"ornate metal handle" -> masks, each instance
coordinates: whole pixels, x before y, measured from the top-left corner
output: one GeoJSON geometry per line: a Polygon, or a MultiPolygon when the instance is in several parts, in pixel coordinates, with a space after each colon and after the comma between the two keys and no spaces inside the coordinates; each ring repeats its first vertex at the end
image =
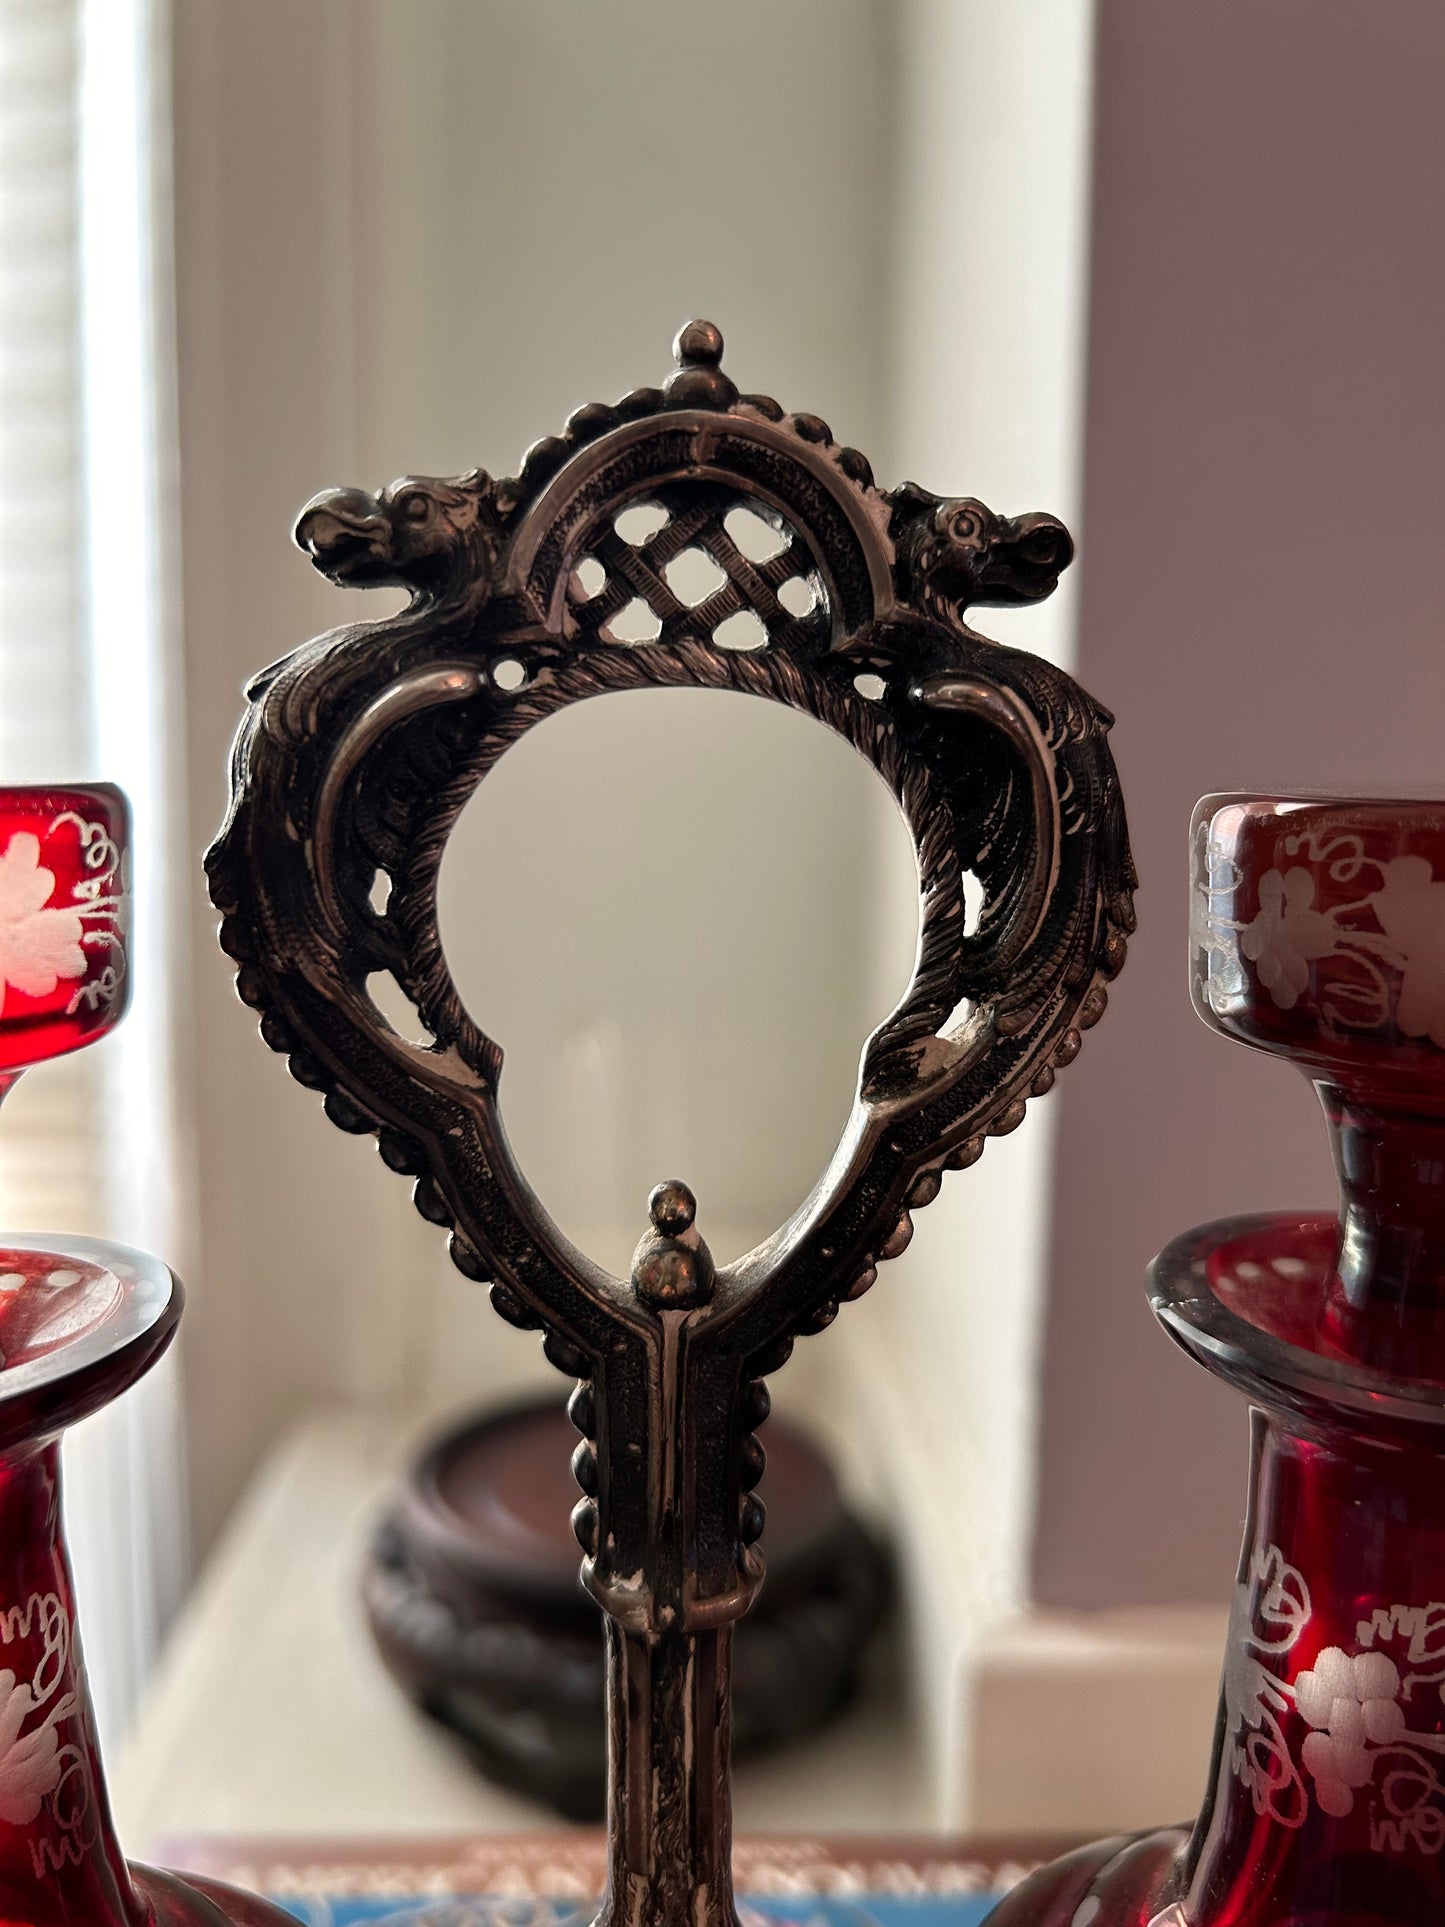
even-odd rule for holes
{"type": "Polygon", "coordinates": [[[302,510],[295,538],[333,581],[406,585],[405,613],[326,634],[257,677],[234,753],[232,806],[206,864],[241,996],[262,1013],[261,1032],[344,1130],[377,1133],[384,1161],[414,1177],[417,1209],[451,1231],[451,1256],[513,1324],[542,1328],[548,1358],[575,1377],[583,1579],[606,1610],[613,1649],[613,1872],[606,1917],[728,1922],[726,1706],[728,1634],[760,1584],[762,1380],[908,1244],[913,1212],[1046,1090],[1100,1014],[1133,924],[1134,879],[1105,711],[1061,670],[977,635],[964,619],[972,604],[1029,602],[1050,593],[1073,551],[1067,530],[1048,515],[1003,519],[971,499],[944,501],[914,486],[878,491],[864,456],[835,442],[823,421],[738,392],[722,370],[719,331],[695,321],[677,337],[677,369],[665,386],[577,410],[562,433],[534,445],[517,480],[404,478],[379,493],[327,490],[302,510]],[[852,1114],[829,1168],[790,1223],[734,1265],[714,1268],[683,1184],[659,1186],[630,1280],[613,1278],[571,1245],[541,1207],[511,1155],[497,1106],[503,1053],[460,1003],[439,939],[435,888],[443,849],[461,807],[506,748],[554,711],[598,693],[668,685],[743,691],[803,710],[851,741],[892,788],[912,832],[920,872],[922,928],[917,967],[903,1002],[865,1045],[852,1114]],[[391,1029],[367,990],[378,971],[396,977],[434,1041],[410,1044],[391,1029]],[[668,564],[696,548],[726,579],[691,608],[669,586],[668,564]],[[753,562],[729,533],[729,516],[744,506],[778,531],[777,553],[753,562]],[[652,641],[623,642],[610,625],[634,601],[651,613],[652,641]],[[644,541],[628,541],[618,517],[645,502],[666,518],[644,541]],[[985,891],[977,930],[965,930],[963,883],[971,871],[985,891]],[[758,646],[729,647],[740,615],[758,646]],[[373,907],[378,872],[391,884],[384,912],[373,907]]]}

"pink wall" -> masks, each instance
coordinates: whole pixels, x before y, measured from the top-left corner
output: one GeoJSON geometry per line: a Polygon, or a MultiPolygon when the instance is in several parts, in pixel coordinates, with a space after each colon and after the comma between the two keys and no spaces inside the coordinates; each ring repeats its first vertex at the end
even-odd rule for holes
{"type": "Polygon", "coordinates": [[[1037,1595],[1044,1603],[1085,1605],[1226,1597],[1242,1521],[1245,1426],[1242,1402],[1171,1351],[1143,1303],[1142,1268],[1168,1236],[1210,1216],[1326,1200],[1334,1190],[1312,1093],[1283,1067],[1211,1037],[1191,1014],[1185,990],[1185,836],[1191,803],[1206,789],[1297,784],[1351,788],[1445,786],[1445,4],[1416,0],[1100,0],[1093,275],[1083,567],[1082,677],[1119,715],[1115,737],[1141,875],[1141,928],[1109,1015],[1064,1083],[1036,1562],[1037,1595]]]}

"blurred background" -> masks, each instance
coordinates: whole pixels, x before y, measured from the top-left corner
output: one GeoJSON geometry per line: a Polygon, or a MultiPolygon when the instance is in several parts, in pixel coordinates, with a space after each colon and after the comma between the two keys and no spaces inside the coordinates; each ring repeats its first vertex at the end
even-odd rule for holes
{"type": "MultiPolygon", "coordinates": [[[[191,1306],[176,1359],[67,1448],[82,1615],[129,1848],[178,1830],[540,1826],[548,1812],[486,1783],[385,1677],[362,1622],[357,1579],[375,1509],[425,1430],[446,1414],[557,1385],[533,1340],[501,1325],[364,1141],[343,1138],[260,1044],[215,944],[198,858],[224,807],[226,751],[249,673],[359,608],[288,545],[294,510],[320,485],[513,467],[577,405],[660,380],[685,318],[716,320],[737,382],[822,414],[881,476],[1066,518],[1081,555],[1055,600],[981,625],[1068,666],[1110,707],[1141,877],[1140,930],[1107,1018],[1055,1095],[924,1214],[910,1252],[774,1381],[778,1405],[827,1447],[855,1510],[892,1543],[899,1601],[837,1725],[739,1776],[741,1825],[1096,1829],[1169,1820],[1197,1805],[1243,1506],[1244,1410],[1152,1328],[1142,1267],[1166,1237],[1212,1215],[1326,1201],[1333,1189],[1308,1087],[1205,1034],[1184,992],[1185,830],[1195,796],[1215,788],[1437,786],[1444,678],[1438,555],[1445,512],[1445,12],[1427,0],[612,0],[0,0],[0,745],[7,781],[107,775],[130,789],[137,818],[138,998],[115,1040],[25,1083],[5,1112],[0,1201],[12,1227],[95,1229],[161,1250],[186,1276],[191,1306]]],[[[604,1262],[624,1266],[657,1178],[685,1175],[717,1255],[746,1251],[806,1195],[845,1120],[860,1044],[907,982],[917,926],[908,839],[869,769],[805,719],[731,697],[670,694],[575,708],[512,751],[460,823],[442,877],[443,929],[458,984],[508,1052],[503,1107],[523,1165],[562,1226],[604,1262]],[[689,949],[660,957],[633,934],[662,912],[655,879],[687,873],[689,949]]]]}

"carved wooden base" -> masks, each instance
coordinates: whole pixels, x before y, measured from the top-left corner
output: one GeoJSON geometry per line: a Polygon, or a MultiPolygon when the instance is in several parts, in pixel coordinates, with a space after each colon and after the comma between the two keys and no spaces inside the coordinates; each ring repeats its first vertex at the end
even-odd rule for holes
{"type": "MultiPolygon", "coordinates": [[[[577,1582],[575,1542],[566,1524],[574,1433],[561,1405],[543,1401],[470,1418],[428,1447],[378,1531],[362,1586],[379,1651],[409,1697],[462,1738],[484,1772],[506,1785],[543,1800],[573,1820],[600,1820],[606,1803],[605,1662],[601,1615],[577,1582]]],[[[887,1559],[877,1541],[844,1506],[832,1470],[805,1434],[776,1418],[769,1422],[769,1462],[759,1491],[769,1510],[769,1578],[756,1606],[738,1626],[733,1659],[733,1746],[738,1753],[784,1744],[825,1722],[848,1699],[864,1649],[886,1610],[891,1585],[887,1559]]]]}

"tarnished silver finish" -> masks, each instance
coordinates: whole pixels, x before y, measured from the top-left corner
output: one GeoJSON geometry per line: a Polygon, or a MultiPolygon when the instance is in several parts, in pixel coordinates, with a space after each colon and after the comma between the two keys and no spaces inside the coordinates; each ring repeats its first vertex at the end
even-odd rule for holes
{"type": "Polygon", "coordinates": [[[1000,518],[977,502],[875,488],[868,462],[817,419],[738,392],[721,369],[721,335],[700,321],[682,330],[668,384],[575,412],[562,435],[535,444],[516,480],[406,478],[377,494],[327,490],[301,512],[296,540],[338,583],[403,583],[412,601],[399,616],[326,634],[257,677],[234,753],[232,810],[206,864],[242,997],[262,1013],[261,1032],[344,1130],[376,1133],[386,1163],[414,1176],[418,1210],[451,1230],[451,1255],[512,1323],[542,1329],[548,1357],[582,1382],[573,1398],[583,1579],[610,1616],[613,1867],[605,1920],[732,1927],[726,1763],[730,1630],[761,1582],[763,1379],[908,1244],[912,1212],[935,1197],[943,1171],[972,1164],[988,1136],[1013,1130],[1098,1018],[1133,924],[1133,873],[1105,711],[1063,672],[970,629],[971,605],[1032,601],[1050,592],[1073,549],[1052,517],[1000,518]],[[666,685],[744,691],[807,712],[854,744],[889,784],[911,829],[921,878],[921,945],[904,1000],[864,1046],[852,1114],[829,1168],[791,1221],[736,1264],[713,1266],[684,1184],[659,1186],[630,1280],[614,1278],[571,1245],[541,1207],[511,1155],[498,1109],[503,1052],[461,1004],[440,944],[435,893],[441,856],[459,811],[506,748],[558,709],[598,693],[666,685]],[[431,1042],[401,1039],[368,994],[368,977],[386,971],[408,995],[431,1042]],[[671,587],[668,566],[689,549],[709,556],[723,580],[691,608],[671,587]],[[728,525],[741,507],[776,532],[774,553],[750,560],[728,525]],[[964,879],[971,871],[985,892],[977,929],[965,930],[964,879]],[[644,504],[655,526],[629,539],[618,518],[644,504]],[[384,911],[373,908],[379,873],[390,883],[384,911]]]}

